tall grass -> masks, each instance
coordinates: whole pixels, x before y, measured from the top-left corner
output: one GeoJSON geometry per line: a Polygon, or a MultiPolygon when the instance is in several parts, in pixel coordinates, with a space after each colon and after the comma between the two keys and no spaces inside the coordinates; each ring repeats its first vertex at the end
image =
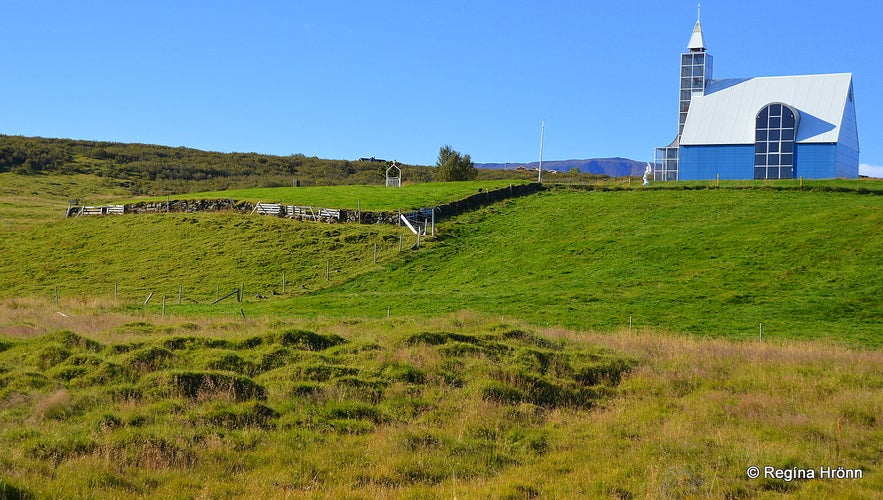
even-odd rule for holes
{"type": "Polygon", "coordinates": [[[502,497],[729,498],[788,493],[800,496],[873,497],[883,483],[878,444],[883,438],[883,356],[877,351],[854,351],[833,344],[793,341],[738,341],[679,336],[646,329],[598,333],[557,328],[536,329],[526,324],[462,312],[446,316],[379,319],[254,320],[233,325],[217,319],[141,321],[83,335],[63,331],[32,338],[7,338],[0,355],[0,485],[15,494],[43,496],[92,496],[402,497],[447,498],[502,497]],[[863,471],[861,480],[796,480],[746,477],[751,465],[783,468],[844,467],[863,471]]]}

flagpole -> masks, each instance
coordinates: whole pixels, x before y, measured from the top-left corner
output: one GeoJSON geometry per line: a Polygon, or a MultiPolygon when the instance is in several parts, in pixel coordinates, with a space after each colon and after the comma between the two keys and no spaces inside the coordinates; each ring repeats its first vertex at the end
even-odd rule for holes
{"type": "Polygon", "coordinates": [[[542,164],[543,156],[544,134],[544,119],[543,117],[541,127],[541,136],[540,153],[539,160],[538,179],[538,183],[542,184],[542,164]]]}

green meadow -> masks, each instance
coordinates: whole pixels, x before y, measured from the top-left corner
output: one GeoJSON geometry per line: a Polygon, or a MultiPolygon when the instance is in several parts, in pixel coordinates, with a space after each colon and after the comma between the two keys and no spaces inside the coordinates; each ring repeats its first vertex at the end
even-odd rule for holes
{"type": "MultiPolygon", "coordinates": [[[[412,210],[440,205],[455,200],[461,199],[483,190],[504,188],[512,184],[526,184],[524,180],[483,180],[485,181],[439,182],[409,184],[393,189],[377,185],[348,186],[348,185],[314,187],[268,188],[256,188],[194,193],[175,197],[186,199],[232,199],[240,201],[258,202],[355,210],[376,211],[412,210]]],[[[144,199],[150,201],[163,201],[167,197],[154,197],[144,199]]]]}
{"type": "MultiPolygon", "coordinates": [[[[0,173],[0,461],[0,498],[232,497],[359,498],[871,498],[883,491],[883,346],[882,184],[872,181],[653,184],[649,189],[624,180],[557,186],[438,221],[436,235],[420,239],[398,226],[329,224],[233,213],[164,214],[61,218],[69,199],[90,197],[103,202],[131,201],[131,195],[112,181],[90,176],[26,177],[0,173]],[[820,477],[827,466],[850,472],[850,479],[820,477]],[[761,477],[749,477],[750,466],[760,467],[761,477]]],[[[373,186],[274,188],[179,195],[371,210],[411,209],[452,201],[507,182],[413,184],[396,190],[373,186]]]]}

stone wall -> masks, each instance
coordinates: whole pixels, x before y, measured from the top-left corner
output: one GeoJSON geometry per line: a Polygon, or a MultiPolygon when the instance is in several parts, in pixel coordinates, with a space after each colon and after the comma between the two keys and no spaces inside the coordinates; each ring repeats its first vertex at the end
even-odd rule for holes
{"type": "MultiPolygon", "coordinates": [[[[182,213],[225,211],[232,211],[240,213],[252,213],[256,204],[228,199],[207,199],[205,200],[175,200],[133,203],[125,206],[126,214],[177,212],[182,213]]],[[[521,184],[493,190],[481,190],[468,197],[436,207],[435,215],[436,221],[469,211],[509,198],[536,193],[542,189],[542,185],[537,183],[521,184]]],[[[400,225],[399,212],[373,212],[349,210],[340,210],[340,220],[323,219],[327,222],[357,223],[366,224],[385,224],[400,225]]]]}
{"type": "Polygon", "coordinates": [[[254,208],[254,204],[247,202],[241,202],[228,199],[208,199],[204,200],[176,200],[149,202],[142,202],[125,205],[125,213],[156,213],[171,212],[186,213],[220,211],[229,210],[244,213],[250,213],[254,208]]]}

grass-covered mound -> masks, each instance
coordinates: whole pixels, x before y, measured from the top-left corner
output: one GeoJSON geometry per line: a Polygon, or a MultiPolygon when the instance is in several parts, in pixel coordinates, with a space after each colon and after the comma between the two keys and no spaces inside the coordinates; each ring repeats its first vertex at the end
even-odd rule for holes
{"type": "Polygon", "coordinates": [[[406,329],[391,335],[359,334],[351,338],[278,324],[264,331],[225,336],[207,335],[193,322],[164,328],[138,321],[115,329],[132,339],[121,343],[100,343],[69,331],[4,342],[0,358],[0,445],[6,452],[0,463],[0,478],[39,497],[91,493],[153,495],[240,492],[244,483],[269,474],[265,490],[279,494],[357,484],[380,489],[435,487],[450,479],[487,481],[511,467],[535,463],[562,438],[552,423],[560,411],[585,413],[616,394],[618,384],[635,363],[608,351],[502,324],[487,324],[475,330],[406,329]],[[364,444],[388,435],[395,455],[373,455],[364,444]]]}
{"type": "MultiPolygon", "coordinates": [[[[883,434],[883,359],[878,351],[856,351],[816,342],[737,341],[622,331],[602,334],[533,327],[460,313],[450,317],[301,322],[129,319],[86,336],[69,331],[4,337],[0,347],[0,489],[7,497],[234,496],[246,497],[451,498],[497,497],[734,498],[786,493],[814,497],[869,497],[883,486],[879,447],[883,434]],[[816,470],[817,479],[748,478],[745,471],[751,466],[816,470]],[[819,480],[818,469],[842,466],[863,475],[857,480],[819,480]]],[[[68,318],[85,328],[87,318],[68,318]]]]}

